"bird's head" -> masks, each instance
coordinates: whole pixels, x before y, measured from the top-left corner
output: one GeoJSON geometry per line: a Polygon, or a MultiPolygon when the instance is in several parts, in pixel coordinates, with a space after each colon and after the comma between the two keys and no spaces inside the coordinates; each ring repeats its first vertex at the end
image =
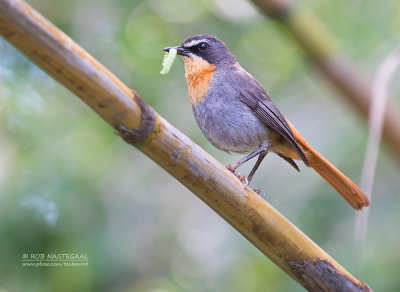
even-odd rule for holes
{"type": "Polygon", "coordinates": [[[236,62],[235,57],[231,53],[227,46],[223,42],[217,38],[211,35],[205,34],[200,34],[186,38],[180,46],[172,47],[167,47],[163,50],[168,52],[171,48],[176,49],[178,54],[183,58],[184,62],[192,62],[197,61],[203,63],[207,63],[210,65],[219,66],[225,64],[232,64],[236,62]]]}

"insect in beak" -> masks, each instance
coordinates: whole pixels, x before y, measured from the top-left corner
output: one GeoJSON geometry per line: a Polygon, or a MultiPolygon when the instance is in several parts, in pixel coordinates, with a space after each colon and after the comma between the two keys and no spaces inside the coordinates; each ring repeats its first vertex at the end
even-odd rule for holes
{"type": "Polygon", "coordinates": [[[188,51],[182,47],[180,46],[175,46],[171,47],[166,47],[162,50],[168,53],[170,49],[176,49],[178,54],[181,55],[185,56],[185,54],[186,56],[188,51]]]}

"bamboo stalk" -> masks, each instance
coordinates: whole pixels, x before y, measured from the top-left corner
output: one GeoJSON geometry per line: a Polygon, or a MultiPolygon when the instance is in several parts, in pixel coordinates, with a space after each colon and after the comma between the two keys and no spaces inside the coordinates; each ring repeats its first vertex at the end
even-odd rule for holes
{"type": "Polygon", "coordinates": [[[227,221],[290,276],[310,291],[371,291],[367,285],[354,277],[276,210],[249,188],[244,188],[234,175],[188,138],[172,126],[143,101],[135,91],[131,91],[116,77],[63,33],[23,1],[13,0],[0,0],[0,34],[17,48],[45,70],[54,78],[63,84],[85,102],[105,120],[119,131],[120,135],[128,142],[134,145],[161,166],[193,192],[227,221]]]}
{"type": "MultiPolygon", "coordinates": [[[[326,78],[357,111],[367,120],[370,107],[370,102],[372,94],[369,82],[363,78],[355,67],[345,58],[340,50],[340,45],[337,40],[311,10],[302,5],[290,0],[252,0],[260,9],[268,15],[282,24],[297,43],[302,47],[314,64],[326,78]]],[[[400,112],[394,104],[389,104],[386,111],[383,132],[384,141],[389,145],[394,155],[400,164],[400,112]]]]}

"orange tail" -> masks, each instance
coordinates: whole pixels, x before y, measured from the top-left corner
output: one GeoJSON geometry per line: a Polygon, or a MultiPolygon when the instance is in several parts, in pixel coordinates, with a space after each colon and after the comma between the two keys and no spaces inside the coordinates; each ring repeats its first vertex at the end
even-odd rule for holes
{"type": "Polygon", "coordinates": [[[359,210],[366,206],[370,205],[370,202],[368,198],[356,184],[354,183],[341,172],[332,164],[313,148],[309,145],[301,135],[290,122],[288,122],[295,137],[297,141],[303,150],[310,163],[311,167],[325,179],[331,186],[337,190],[340,195],[355,209],[359,210]]]}

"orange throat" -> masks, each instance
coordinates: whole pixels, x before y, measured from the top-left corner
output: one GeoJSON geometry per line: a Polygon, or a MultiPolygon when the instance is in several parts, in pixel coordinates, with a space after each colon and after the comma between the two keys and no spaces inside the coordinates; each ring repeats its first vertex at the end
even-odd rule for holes
{"type": "Polygon", "coordinates": [[[183,57],[185,69],[185,76],[186,76],[191,104],[193,105],[203,100],[207,94],[209,85],[212,81],[212,77],[215,72],[215,65],[210,64],[206,61],[200,58],[192,57],[183,57]]]}

